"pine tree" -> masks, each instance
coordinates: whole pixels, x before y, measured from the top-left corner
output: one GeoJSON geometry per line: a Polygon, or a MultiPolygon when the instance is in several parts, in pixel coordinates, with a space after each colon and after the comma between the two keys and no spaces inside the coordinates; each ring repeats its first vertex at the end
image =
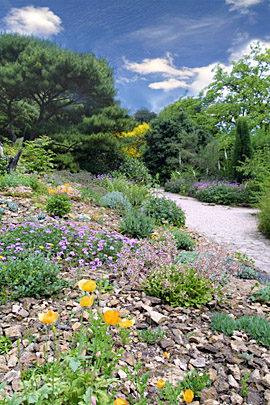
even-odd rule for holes
{"type": "Polygon", "coordinates": [[[243,181],[245,177],[242,172],[239,171],[238,168],[240,166],[240,162],[244,162],[248,158],[252,158],[252,149],[250,132],[248,126],[246,118],[242,117],[237,120],[236,127],[236,136],[234,149],[233,160],[234,177],[239,184],[243,181]]]}

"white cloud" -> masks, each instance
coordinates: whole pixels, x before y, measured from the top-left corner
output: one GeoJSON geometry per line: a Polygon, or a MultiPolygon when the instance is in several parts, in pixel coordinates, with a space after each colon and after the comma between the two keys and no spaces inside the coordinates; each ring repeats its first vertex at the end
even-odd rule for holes
{"type": "Polygon", "coordinates": [[[124,64],[124,68],[131,71],[141,74],[149,74],[160,73],[165,76],[175,76],[185,78],[192,76],[188,69],[180,70],[176,68],[173,63],[173,59],[169,53],[167,53],[165,58],[145,59],[140,63],[126,61],[125,59],[124,64]]]}
{"type": "Polygon", "coordinates": [[[165,91],[174,90],[172,89],[181,88],[187,88],[191,85],[188,84],[184,81],[180,81],[176,79],[172,78],[168,79],[170,80],[160,82],[156,82],[149,84],[149,88],[151,88],[157,90],[161,89],[165,91]]]}
{"type": "Polygon", "coordinates": [[[45,38],[58,34],[62,29],[61,24],[61,19],[56,15],[47,7],[41,7],[28,6],[21,8],[11,8],[8,14],[4,17],[3,21],[7,32],[14,32],[25,35],[34,35],[39,36],[45,38]]]}
{"type": "Polygon", "coordinates": [[[263,0],[226,0],[226,4],[230,6],[230,11],[238,11],[243,14],[245,14],[249,11],[248,8],[250,7],[261,3],[265,1],[263,0]]]}
{"type": "Polygon", "coordinates": [[[262,50],[264,51],[268,48],[269,50],[270,46],[270,42],[268,41],[263,41],[258,39],[254,39],[248,43],[244,46],[240,48],[234,49],[230,48],[228,51],[230,54],[229,58],[230,62],[235,61],[237,61],[245,55],[247,55],[250,53],[251,47],[251,46],[256,44],[259,40],[262,50]]]}

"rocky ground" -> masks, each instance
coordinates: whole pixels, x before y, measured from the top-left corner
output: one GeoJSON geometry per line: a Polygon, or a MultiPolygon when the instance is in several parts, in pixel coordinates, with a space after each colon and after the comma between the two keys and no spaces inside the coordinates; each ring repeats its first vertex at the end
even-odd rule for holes
{"type": "MultiPolygon", "coordinates": [[[[131,341],[126,347],[119,364],[118,374],[122,382],[119,396],[128,396],[132,391],[132,387],[121,367],[127,365],[131,367],[135,362],[143,362],[142,372],[151,371],[147,393],[147,397],[152,399],[150,403],[154,405],[157,392],[156,383],[160,378],[175,382],[182,377],[184,373],[193,368],[210,373],[211,387],[203,390],[200,401],[194,401],[193,404],[215,405],[222,404],[247,404],[251,405],[270,404],[270,350],[258,344],[245,333],[236,331],[231,338],[210,329],[211,315],[215,312],[223,311],[232,317],[238,317],[245,314],[257,314],[269,317],[270,310],[269,306],[251,302],[248,298],[255,281],[233,278],[229,284],[226,298],[218,305],[214,302],[199,308],[175,308],[162,304],[159,299],[148,296],[143,292],[133,288],[126,274],[112,273],[105,270],[95,274],[85,271],[83,278],[101,279],[102,275],[107,277],[114,289],[101,295],[101,307],[119,310],[121,316],[134,316],[135,324],[132,328],[131,341]],[[152,345],[141,342],[138,336],[139,331],[158,327],[167,332],[160,342],[152,345]],[[248,374],[248,393],[244,398],[241,393],[243,378],[248,374]],[[168,359],[163,356],[164,351],[171,355],[168,359]]],[[[58,312],[60,304],[61,319],[56,326],[61,333],[60,342],[61,352],[67,353],[72,344],[70,338],[80,326],[81,307],[76,301],[78,297],[78,289],[75,284],[73,288],[66,289],[60,298],[38,299],[28,298],[20,299],[16,302],[10,302],[0,307],[0,333],[13,340],[13,346],[8,354],[0,356],[0,380],[8,383],[5,389],[7,394],[21,389],[20,376],[18,368],[17,339],[21,338],[21,359],[24,368],[30,367],[33,361],[44,362],[44,327],[38,320],[38,313],[52,309],[58,312]]],[[[117,230],[120,218],[110,210],[75,201],[71,218],[76,218],[80,214],[88,215],[90,221],[88,225],[93,229],[117,230]]],[[[19,204],[19,212],[11,212],[3,217],[2,223],[18,223],[20,218],[28,218],[38,214],[41,210],[34,207],[29,198],[15,198],[11,201],[19,204]]],[[[212,245],[213,241],[208,241],[198,235],[199,242],[212,245]]],[[[85,311],[84,321],[87,326],[88,315],[85,311]]],[[[0,194],[0,198],[10,198],[0,194]]]]}

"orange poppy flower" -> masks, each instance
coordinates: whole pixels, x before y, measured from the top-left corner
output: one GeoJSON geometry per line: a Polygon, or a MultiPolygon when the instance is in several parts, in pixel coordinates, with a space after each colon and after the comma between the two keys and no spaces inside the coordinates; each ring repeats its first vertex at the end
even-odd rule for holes
{"type": "Polygon", "coordinates": [[[114,402],[114,405],[128,405],[127,401],[126,400],[121,398],[117,398],[114,402]]]}
{"type": "Polygon", "coordinates": [[[170,355],[169,353],[165,352],[164,351],[163,356],[168,359],[169,359],[170,355]]]}
{"type": "Polygon", "coordinates": [[[78,284],[79,288],[83,291],[91,292],[95,290],[96,288],[96,284],[94,280],[89,280],[83,279],[78,282],[78,284]]]}
{"type": "Polygon", "coordinates": [[[112,310],[108,310],[103,314],[103,318],[104,322],[110,325],[114,325],[120,322],[121,320],[121,318],[119,316],[119,312],[117,311],[112,310]]]}
{"type": "Polygon", "coordinates": [[[57,312],[53,312],[51,309],[46,313],[39,313],[38,316],[39,319],[42,323],[47,324],[51,324],[55,322],[58,318],[58,314],[57,312]]]}
{"type": "Polygon", "coordinates": [[[54,189],[50,189],[49,192],[49,194],[54,194],[56,191],[54,189]]]}
{"type": "Polygon", "coordinates": [[[188,389],[183,393],[182,391],[184,401],[188,403],[191,403],[193,400],[194,396],[194,392],[192,390],[188,389]]]}
{"type": "Polygon", "coordinates": [[[93,305],[94,299],[94,295],[91,295],[90,297],[87,295],[86,295],[82,297],[80,301],[80,305],[83,307],[89,307],[93,305]]]}
{"type": "Polygon", "coordinates": [[[163,379],[159,379],[157,383],[158,388],[163,388],[165,384],[165,381],[163,379]]]}

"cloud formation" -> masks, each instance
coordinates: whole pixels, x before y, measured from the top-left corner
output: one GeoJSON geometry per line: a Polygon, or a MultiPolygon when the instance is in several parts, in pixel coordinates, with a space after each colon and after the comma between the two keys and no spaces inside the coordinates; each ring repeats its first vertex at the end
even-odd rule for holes
{"type": "Polygon", "coordinates": [[[61,19],[56,15],[47,7],[41,7],[27,6],[22,8],[11,8],[8,14],[4,17],[3,21],[7,32],[15,32],[24,35],[34,35],[45,38],[58,34],[62,30],[61,23],[61,19]]]}
{"type": "Polygon", "coordinates": [[[229,10],[232,11],[238,11],[242,14],[244,14],[248,13],[249,6],[250,7],[261,3],[265,1],[263,0],[226,0],[226,4],[230,6],[229,10]]]}

